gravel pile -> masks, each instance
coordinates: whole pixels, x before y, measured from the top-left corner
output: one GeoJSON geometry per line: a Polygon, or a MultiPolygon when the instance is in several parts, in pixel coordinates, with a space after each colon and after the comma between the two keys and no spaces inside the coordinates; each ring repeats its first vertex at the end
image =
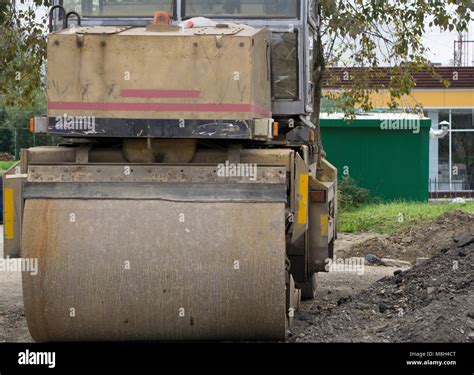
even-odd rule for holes
{"type": "Polygon", "coordinates": [[[454,240],[450,238],[450,246],[441,246],[434,257],[406,271],[396,271],[393,276],[383,278],[359,294],[339,299],[338,306],[322,310],[314,308],[302,312],[296,317],[299,321],[289,341],[304,342],[474,342],[474,236],[468,232],[454,240]]]}

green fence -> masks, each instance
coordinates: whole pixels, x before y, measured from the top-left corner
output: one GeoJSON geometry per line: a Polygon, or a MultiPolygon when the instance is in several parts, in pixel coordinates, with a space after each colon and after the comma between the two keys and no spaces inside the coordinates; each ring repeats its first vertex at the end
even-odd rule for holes
{"type": "Polygon", "coordinates": [[[339,179],[349,175],[362,186],[370,191],[371,195],[386,201],[402,200],[413,201],[427,201],[429,193],[429,134],[432,120],[418,118],[412,115],[379,114],[381,115],[367,115],[358,117],[351,122],[346,121],[337,115],[323,115],[321,122],[322,141],[328,160],[338,168],[339,179]]]}

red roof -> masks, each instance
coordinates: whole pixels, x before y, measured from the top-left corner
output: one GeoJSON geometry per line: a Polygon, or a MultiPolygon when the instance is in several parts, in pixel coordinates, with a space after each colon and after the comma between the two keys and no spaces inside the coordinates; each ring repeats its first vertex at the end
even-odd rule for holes
{"type": "MultiPolygon", "coordinates": [[[[474,89],[474,67],[436,67],[435,71],[441,78],[434,78],[429,70],[425,69],[417,72],[413,72],[412,74],[416,83],[415,89],[446,89],[446,87],[440,79],[448,81],[450,84],[447,89],[474,89]]],[[[336,89],[347,88],[351,86],[352,77],[358,75],[366,75],[368,69],[370,72],[369,77],[370,85],[388,89],[391,75],[391,68],[377,67],[379,68],[328,68],[323,81],[323,88],[328,89],[336,89]]]]}

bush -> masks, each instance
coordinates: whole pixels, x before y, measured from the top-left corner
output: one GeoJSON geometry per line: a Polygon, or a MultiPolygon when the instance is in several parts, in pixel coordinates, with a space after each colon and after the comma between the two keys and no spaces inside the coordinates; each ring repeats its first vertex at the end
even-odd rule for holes
{"type": "Polygon", "coordinates": [[[362,206],[368,204],[374,203],[378,203],[379,199],[371,196],[369,190],[359,186],[356,180],[350,177],[344,177],[339,184],[339,207],[343,210],[348,210],[362,206]]]}

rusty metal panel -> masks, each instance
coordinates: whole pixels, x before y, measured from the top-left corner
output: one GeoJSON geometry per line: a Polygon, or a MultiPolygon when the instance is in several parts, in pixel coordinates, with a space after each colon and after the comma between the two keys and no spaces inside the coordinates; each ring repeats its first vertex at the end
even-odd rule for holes
{"type": "Polygon", "coordinates": [[[309,239],[308,243],[309,261],[310,267],[312,271],[325,272],[325,260],[332,257],[331,243],[335,238],[336,230],[335,213],[330,210],[330,205],[335,205],[337,198],[335,182],[322,182],[312,178],[310,182],[311,189],[318,190],[324,190],[326,193],[326,203],[310,203],[309,208],[309,228],[308,233],[309,239]]]}
{"type": "Polygon", "coordinates": [[[225,28],[207,27],[203,27],[195,29],[194,34],[197,35],[234,35],[244,30],[244,27],[241,25],[233,25],[233,26],[225,28]]]}
{"type": "Polygon", "coordinates": [[[68,199],[104,199],[137,200],[156,200],[179,201],[185,199],[189,202],[245,202],[249,203],[270,201],[286,203],[286,184],[220,184],[162,183],[156,184],[144,183],[49,183],[25,183],[23,196],[27,199],[31,198],[68,199]]]}
{"type": "Polygon", "coordinates": [[[78,35],[89,34],[118,34],[131,28],[130,26],[118,27],[114,26],[116,27],[106,26],[108,27],[100,26],[96,26],[92,27],[82,27],[78,28],[76,32],[78,35]]]}
{"type": "MultiPolygon", "coordinates": [[[[138,182],[161,183],[171,182],[184,183],[245,184],[286,184],[286,167],[268,167],[256,165],[242,165],[241,169],[248,176],[234,177],[225,174],[226,163],[219,166],[181,165],[139,165],[133,164],[113,165],[109,164],[79,165],[74,164],[52,165],[36,165],[30,164],[27,182],[31,183],[92,182],[134,183],[138,182]]],[[[232,168],[229,163],[228,169],[232,168]]]]}
{"type": "Polygon", "coordinates": [[[146,201],[28,199],[25,204],[23,243],[24,257],[39,258],[39,275],[23,274],[25,313],[31,335],[37,341],[230,340],[285,339],[285,256],[284,203],[203,203],[146,201]]]}
{"type": "Polygon", "coordinates": [[[308,233],[309,239],[308,243],[309,261],[310,270],[315,271],[324,272],[326,263],[325,262],[326,259],[330,258],[329,249],[329,244],[332,238],[332,234],[329,230],[333,230],[333,220],[329,213],[329,204],[318,204],[312,203],[310,206],[310,227],[308,233]]]}
{"type": "MultiPolygon", "coordinates": [[[[275,166],[285,166],[288,173],[292,173],[294,169],[294,151],[290,149],[243,149],[241,152],[241,163],[250,164],[250,163],[257,164],[258,167],[275,166]]],[[[75,163],[77,147],[36,147],[27,150],[28,154],[28,159],[30,164],[40,165],[67,163],[75,163]]],[[[211,164],[215,165],[225,163],[228,159],[228,155],[227,150],[210,150],[200,149],[196,153],[191,165],[207,164],[211,164]]],[[[92,149],[89,161],[93,163],[108,163],[107,160],[111,158],[106,155],[112,153],[114,157],[114,163],[125,163],[120,149],[92,149]]]]}
{"type": "MultiPolygon", "coordinates": [[[[248,120],[271,117],[271,94],[269,72],[268,47],[270,43],[269,30],[239,25],[240,30],[233,35],[195,35],[196,31],[192,29],[164,32],[148,32],[143,28],[133,28],[118,32],[114,26],[109,33],[103,31],[108,27],[102,27],[99,35],[78,27],[53,33],[48,39],[48,117],[61,119],[59,126],[69,130],[69,124],[62,123],[64,116],[94,117],[98,119],[138,119],[229,120],[248,120]]],[[[234,27],[231,23],[229,31],[234,27]]]]}
{"type": "MultiPolygon", "coordinates": [[[[291,173],[294,168],[294,151],[290,149],[243,149],[241,152],[241,163],[254,163],[260,166],[285,166],[287,173],[291,174],[291,173]]],[[[212,150],[204,150],[202,149],[197,151],[193,161],[194,164],[212,164],[225,163],[228,159],[228,155],[227,150],[220,150],[216,149],[212,150]]]]}

